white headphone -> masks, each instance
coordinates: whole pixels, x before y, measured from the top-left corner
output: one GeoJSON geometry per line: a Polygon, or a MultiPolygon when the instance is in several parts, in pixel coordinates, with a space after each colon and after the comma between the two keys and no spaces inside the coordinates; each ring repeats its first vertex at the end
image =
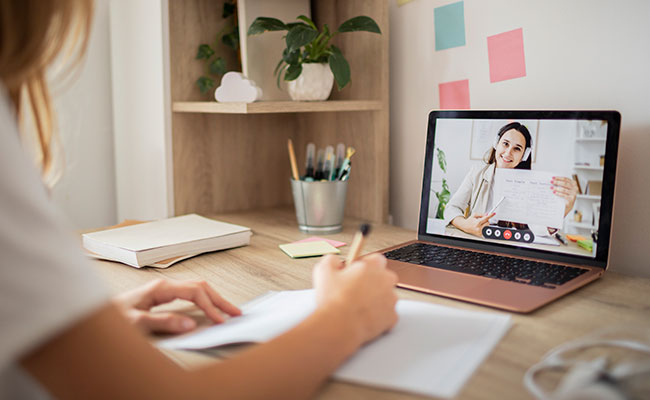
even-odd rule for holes
{"type": "MultiPolygon", "coordinates": [[[[523,162],[527,161],[530,155],[532,146],[532,139],[531,137],[530,146],[526,148],[524,154],[521,160],[523,162]]],[[[501,136],[497,135],[494,140],[493,145],[494,150],[497,150],[497,147],[501,136]]]]}

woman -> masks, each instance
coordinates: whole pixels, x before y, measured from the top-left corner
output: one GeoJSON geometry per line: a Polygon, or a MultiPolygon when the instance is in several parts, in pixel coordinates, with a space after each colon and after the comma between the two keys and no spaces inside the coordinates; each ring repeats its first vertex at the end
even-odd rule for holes
{"type": "MultiPolygon", "coordinates": [[[[450,223],[458,229],[482,238],[482,229],[489,224],[489,220],[497,213],[486,214],[495,205],[494,192],[494,175],[497,168],[531,169],[531,162],[532,139],[529,131],[525,126],[517,122],[512,122],[499,129],[492,148],[486,155],[485,164],[474,168],[466,175],[458,190],[451,198],[445,209],[444,218],[446,224],[450,223]]],[[[551,183],[553,192],[565,200],[564,216],[568,214],[573,207],[577,193],[577,186],[572,179],[565,177],[554,177],[551,183]]],[[[516,227],[518,224],[508,222],[516,227]]],[[[525,227],[519,223],[520,228],[525,227]]]]}
{"type": "Polygon", "coordinates": [[[0,255],[0,398],[42,398],[45,393],[61,399],[72,398],[302,398],[311,395],[335,368],[363,344],[389,329],[396,323],[394,284],[397,276],[385,269],[385,259],[379,255],[369,256],[344,268],[335,257],[324,258],[313,270],[317,309],[293,330],[263,345],[257,346],[221,363],[191,371],[180,368],[151,346],[136,325],[146,330],[183,331],[194,327],[193,321],[171,314],[151,314],[148,308],[180,297],[193,301],[215,322],[223,321],[224,314],[237,315],[240,311],[204,283],[158,281],[110,302],[105,288],[79,252],[75,238],[64,232],[41,179],[56,176],[56,154],[53,150],[53,119],[45,76],[48,66],[60,56],[84,53],[93,4],[88,0],[0,0],[0,255]],[[19,138],[18,120],[33,121],[34,137],[24,142],[34,144],[41,175],[25,154],[19,138]]]}

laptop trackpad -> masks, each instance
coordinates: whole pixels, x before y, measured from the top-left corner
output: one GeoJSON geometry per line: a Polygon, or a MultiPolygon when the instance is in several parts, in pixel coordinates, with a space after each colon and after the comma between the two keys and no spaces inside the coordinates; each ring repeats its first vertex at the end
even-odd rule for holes
{"type": "Polygon", "coordinates": [[[395,263],[405,267],[400,269],[392,268],[398,274],[399,280],[398,284],[415,288],[421,288],[428,291],[438,292],[444,294],[466,295],[472,293],[476,293],[478,289],[490,284],[490,281],[480,277],[432,268],[415,266],[402,263],[395,263]]]}

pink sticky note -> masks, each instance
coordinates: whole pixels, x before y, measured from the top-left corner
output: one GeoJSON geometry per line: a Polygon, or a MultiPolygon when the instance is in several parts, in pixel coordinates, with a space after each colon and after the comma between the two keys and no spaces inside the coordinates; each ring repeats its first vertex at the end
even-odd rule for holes
{"type": "Polygon", "coordinates": [[[329,239],[322,238],[318,237],[312,237],[304,239],[294,242],[295,243],[313,242],[316,241],[323,241],[327,242],[333,246],[338,248],[339,247],[346,245],[346,243],[329,239]]]}
{"type": "Polygon", "coordinates": [[[525,58],[524,54],[523,35],[523,29],[519,28],[514,30],[487,37],[490,77],[492,83],[526,76],[525,58]]]}
{"type": "Polygon", "coordinates": [[[462,80],[449,82],[439,84],[439,93],[440,109],[470,109],[469,92],[469,79],[462,80]]]}

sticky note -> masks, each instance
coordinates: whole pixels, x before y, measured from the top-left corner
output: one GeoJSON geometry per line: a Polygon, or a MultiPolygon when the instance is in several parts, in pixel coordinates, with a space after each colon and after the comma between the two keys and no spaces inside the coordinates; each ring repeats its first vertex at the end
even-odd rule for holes
{"type": "Polygon", "coordinates": [[[514,30],[487,37],[490,80],[492,83],[526,76],[525,58],[524,54],[523,35],[523,29],[519,28],[514,30]]]}
{"type": "Polygon", "coordinates": [[[326,254],[339,254],[341,251],[325,241],[313,241],[315,242],[295,243],[283,244],[279,245],[280,249],[293,258],[298,258],[318,256],[326,254]]]}
{"type": "Polygon", "coordinates": [[[464,14],[464,8],[463,1],[458,2],[435,8],[434,13],[435,51],[437,51],[466,45],[465,33],[464,14]]]}
{"type": "Polygon", "coordinates": [[[334,240],[317,237],[312,237],[304,239],[297,241],[292,243],[301,243],[319,241],[324,241],[328,243],[337,248],[346,245],[346,244],[347,243],[334,240]]]}
{"type": "Polygon", "coordinates": [[[462,80],[443,83],[438,84],[439,92],[440,109],[470,109],[469,90],[469,79],[462,80]]]}

